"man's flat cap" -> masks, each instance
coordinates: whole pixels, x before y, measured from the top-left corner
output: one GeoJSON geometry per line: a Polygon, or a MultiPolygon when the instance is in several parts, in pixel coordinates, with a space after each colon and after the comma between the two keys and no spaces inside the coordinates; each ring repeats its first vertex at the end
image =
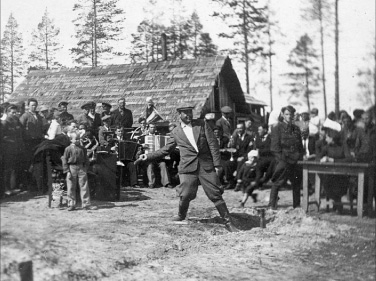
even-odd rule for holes
{"type": "Polygon", "coordinates": [[[81,109],[90,108],[94,108],[96,105],[96,103],[92,101],[90,102],[88,102],[81,106],[81,109]]]}
{"type": "Polygon", "coordinates": [[[182,107],[178,107],[177,110],[178,112],[185,111],[191,111],[195,108],[192,106],[180,106],[182,107]]]}
{"type": "Polygon", "coordinates": [[[58,107],[65,106],[69,105],[68,104],[68,102],[64,101],[62,101],[58,103],[58,107]]]}
{"type": "Polygon", "coordinates": [[[106,106],[112,108],[112,105],[108,103],[102,102],[102,106],[106,106]]]}
{"type": "Polygon", "coordinates": [[[224,113],[231,113],[232,112],[232,108],[228,106],[224,106],[221,108],[221,112],[224,113]]]}

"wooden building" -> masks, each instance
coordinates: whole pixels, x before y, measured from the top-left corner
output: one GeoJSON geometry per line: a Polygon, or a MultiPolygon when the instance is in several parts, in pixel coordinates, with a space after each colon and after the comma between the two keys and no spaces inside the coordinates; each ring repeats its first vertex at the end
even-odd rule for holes
{"type": "Polygon", "coordinates": [[[218,119],[220,115],[220,108],[226,105],[230,106],[234,112],[234,123],[237,123],[237,118],[243,118],[251,115],[251,107],[247,103],[237,76],[232,66],[230,58],[221,56],[214,57],[154,62],[145,64],[138,64],[110,65],[93,68],[89,67],[51,70],[41,70],[31,71],[11,95],[10,102],[16,102],[33,97],[37,99],[40,106],[45,105],[51,108],[56,107],[60,101],[65,100],[69,102],[68,111],[77,117],[83,111],[79,108],[88,101],[95,101],[97,105],[97,111],[101,112],[101,102],[106,102],[113,105],[114,110],[117,106],[117,100],[123,96],[126,101],[126,107],[132,110],[135,122],[137,122],[138,118],[145,115],[146,97],[152,97],[157,109],[164,121],[161,125],[178,120],[176,109],[180,104],[188,104],[194,106],[194,118],[203,118],[207,112],[215,112],[218,119]]]}

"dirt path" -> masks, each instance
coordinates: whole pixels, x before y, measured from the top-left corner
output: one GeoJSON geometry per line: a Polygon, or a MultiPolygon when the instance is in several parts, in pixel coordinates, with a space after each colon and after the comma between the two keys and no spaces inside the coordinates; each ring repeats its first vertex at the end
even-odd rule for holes
{"type": "MultiPolygon", "coordinates": [[[[99,210],[69,212],[55,208],[48,209],[46,196],[34,197],[19,195],[3,200],[0,205],[1,215],[1,280],[18,280],[18,263],[27,260],[33,260],[34,280],[258,280],[375,280],[375,219],[358,219],[352,216],[340,216],[333,213],[324,213],[308,216],[300,209],[293,209],[283,206],[291,204],[291,191],[281,191],[280,211],[275,212],[267,211],[267,226],[264,230],[259,227],[259,218],[255,206],[264,206],[265,202],[254,204],[249,202],[246,209],[236,208],[240,194],[230,191],[225,193],[225,199],[238,227],[244,230],[240,233],[228,233],[224,228],[213,205],[200,189],[198,197],[191,205],[188,222],[184,224],[174,224],[169,220],[176,213],[177,199],[173,189],[127,189],[119,202],[97,202],[99,210]]],[[[259,194],[259,198],[267,198],[267,190],[259,194]]]]}

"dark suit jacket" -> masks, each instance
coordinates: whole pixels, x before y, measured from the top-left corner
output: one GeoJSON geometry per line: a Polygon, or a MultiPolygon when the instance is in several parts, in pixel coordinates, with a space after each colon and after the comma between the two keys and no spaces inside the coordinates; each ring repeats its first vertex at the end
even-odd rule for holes
{"type": "Polygon", "coordinates": [[[159,150],[153,153],[148,154],[148,160],[152,161],[155,160],[160,159],[167,155],[178,145],[180,152],[180,161],[178,169],[180,174],[189,173],[196,171],[199,165],[208,170],[220,166],[220,154],[217,141],[211,128],[204,120],[196,120],[192,122],[193,133],[198,149],[198,153],[194,148],[189,141],[180,124],[171,132],[171,136],[167,144],[159,150]]]}
{"type": "Polygon", "coordinates": [[[253,139],[251,135],[245,134],[245,136],[243,140],[240,138],[238,134],[236,134],[233,138],[233,147],[237,150],[235,154],[236,157],[247,157],[248,152],[252,149],[253,145],[253,139]]]}
{"type": "Polygon", "coordinates": [[[221,128],[224,136],[228,137],[229,139],[232,134],[233,132],[233,128],[230,120],[230,122],[227,121],[222,117],[216,121],[216,126],[221,128]]]}
{"type": "Polygon", "coordinates": [[[124,108],[124,112],[123,116],[120,112],[119,108],[114,111],[113,112],[111,118],[111,126],[117,126],[119,125],[124,127],[125,128],[131,128],[133,124],[133,116],[132,112],[128,109],[124,108]]]}

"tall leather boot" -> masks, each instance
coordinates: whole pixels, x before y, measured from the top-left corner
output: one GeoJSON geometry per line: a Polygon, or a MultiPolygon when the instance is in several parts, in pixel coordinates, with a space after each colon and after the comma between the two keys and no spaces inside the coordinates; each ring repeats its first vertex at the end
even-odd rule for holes
{"type": "Polygon", "coordinates": [[[231,217],[226,204],[224,203],[217,205],[216,207],[225,224],[225,228],[230,232],[239,232],[239,228],[238,230],[233,224],[231,220],[231,217]]]}
{"type": "Polygon", "coordinates": [[[173,218],[173,221],[183,221],[186,217],[188,211],[189,205],[189,201],[184,201],[181,199],[180,198],[179,207],[179,211],[177,216],[173,218]]]}
{"type": "Polygon", "coordinates": [[[293,197],[293,208],[301,207],[300,206],[300,191],[299,187],[293,187],[293,191],[292,189],[293,195],[292,193],[293,197]]]}
{"type": "Polygon", "coordinates": [[[278,187],[274,185],[273,185],[271,189],[269,202],[268,207],[272,209],[272,210],[276,210],[277,209],[278,193],[278,187]]]}

